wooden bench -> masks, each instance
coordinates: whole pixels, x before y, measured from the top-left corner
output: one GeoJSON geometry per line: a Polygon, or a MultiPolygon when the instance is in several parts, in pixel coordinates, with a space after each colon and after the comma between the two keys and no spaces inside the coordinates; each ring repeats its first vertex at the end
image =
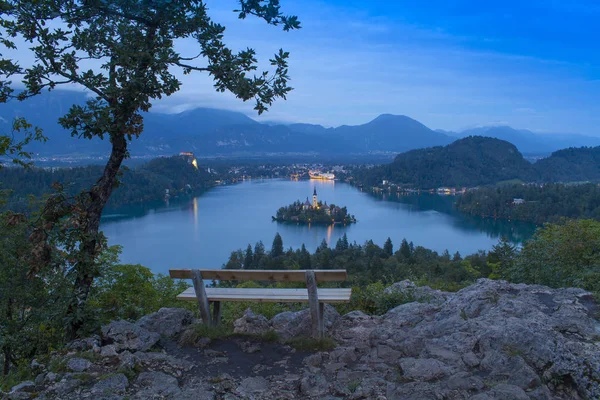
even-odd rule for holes
{"type": "Polygon", "coordinates": [[[177,296],[177,300],[198,301],[202,319],[205,324],[214,325],[219,324],[221,315],[221,302],[229,301],[246,302],[274,302],[279,303],[290,302],[309,303],[312,322],[312,334],[316,339],[324,336],[324,303],[342,303],[350,301],[351,289],[339,288],[317,288],[317,282],[330,282],[343,281],[347,279],[347,274],[345,270],[215,270],[179,269],[169,271],[172,279],[189,279],[193,280],[193,286],[177,296]],[[302,282],[306,282],[307,289],[242,288],[205,288],[203,280],[236,281],[302,282]],[[212,317],[210,307],[211,302],[213,306],[212,317]]]}

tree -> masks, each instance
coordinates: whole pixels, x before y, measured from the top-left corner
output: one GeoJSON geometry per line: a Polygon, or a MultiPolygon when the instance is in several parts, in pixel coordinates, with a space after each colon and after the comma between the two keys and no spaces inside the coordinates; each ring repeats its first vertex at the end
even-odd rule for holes
{"type": "Polygon", "coordinates": [[[283,241],[281,235],[277,232],[274,238],[270,255],[274,258],[279,257],[283,255],[283,241]]]}
{"type": "Polygon", "coordinates": [[[254,269],[256,269],[260,268],[260,264],[261,260],[265,257],[265,247],[262,241],[260,241],[255,244],[254,251],[254,256],[252,265],[254,269]]]}
{"type": "Polygon", "coordinates": [[[597,293],[600,292],[600,255],[597,251],[600,247],[600,222],[592,220],[567,220],[560,224],[547,224],[542,228],[538,228],[533,238],[525,243],[518,258],[509,269],[507,274],[510,280],[518,282],[541,284],[553,287],[580,287],[597,293]]]}
{"type": "Polygon", "coordinates": [[[311,257],[304,244],[302,244],[300,252],[299,260],[298,262],[300,266],[300,268],[305,269],[311,269],[311,257]]]}
{"type": "Polygon", "coordinates": [[[399,250],[401,255],[406,259],[410,259],[412,252],[408,243],[406,240],[407,239],[403,239],[401,243],[400,250],[399,250]]]}
{"type": "Polygon", "coordinates": [[[497,265],[495,269],[493,278],[499,279],[507,271],[511,269],[518,253],[517,247],[513,244],[504,236],[502,236],[497,245],[494,245],[488,255],[489,262],[497,265]]]}
{"type": "Polygon", "coordinates": [[[393,245],[390,237],[388,237],[384,245],[383,249],[386,256],[387,257],[391,257],[393,254],[393,245]]]}
{"type": "Polygon", "coordinates": [[[347,236],[344,232],[344,235],[337,241],[335,249],[337,251],[343,251],[348,249],[349,247],[349,243],[347,237],[347,236]]]}
{"type": "Polygon", "coordinates": [[[253,261],[253,254],[252,247],[249,243],[248,246],[245,252],[244,261],[243,265],[245,269],[250,269],[252,265],[253,261]]]}
{"type": "MultiPolygon", "coordinates": [[[[256,110],[261,114],[278,98],[285,98],[291,89],[288,85],[288,53],[281,50],[270,61],[273,71],[251,75],[258,67],[253,49],[234,52],[223,43],[224,27],[212,21],[203,2],[199,0],[162,1],[114,0],[44,0],[36,1],[2,0],[0,9],[2,13],[0,24],[7,34],[0,37],[0,43],[9,48],[16,48],[13,37],[28,43],[33,54],[33,65],[24,69],[4,59],[1,67],[10,74],[23,73],[25,88],[17,97],[22,100],[63,84],[74,84],[89,91],[94,97],[83,106],[75,105],[58,122],[74,136],[85,139],[108,137],[111,144],[111,152],[102,174],[93,186],[75,196],[67,196],[61,190],[49,199],[43,210],[40,226],[32,232],[31,239],[34,244],[32,264],[34,272],[48,265],[51,251],[48,241],[48,230],[54,229],[59,221],[68,221],[70,225],[61,232],[76,274],[71,301],[67,311],[67,338],[74,338],[83,324],[83,312],[93,281],[99,276],[98,257],[106,246],[106,240],[99,231],[100,218],[113,189],[118,183],[118,176],[123,160],[129,156],[128,143],[143,132],[143,112],[150,110],[152,101],[177,92],[182,84],[175,74],[177,70],[185,74],[200,72],[208,73],[214,80],[214,88],[220,92],[229,91],[243,101],[254,99],[256,110]],[[198,53],[189,55],[179,54],[175,42],[184,39],[194,39],[198,45],[198,53]]],[[[282,25],[285,31],[301,27],[296,17],[282,15],[278,1],[239,0],[239,18],[256,16],[273,25],[282,25]]],[[[6,79],[0,87],[0,99],[9,96],[6,79]]]]}

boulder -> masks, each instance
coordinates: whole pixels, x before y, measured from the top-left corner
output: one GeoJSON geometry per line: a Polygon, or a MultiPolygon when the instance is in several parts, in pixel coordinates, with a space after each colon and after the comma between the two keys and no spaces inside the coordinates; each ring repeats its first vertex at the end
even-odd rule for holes
{"type": "Polygon", "coordinates": [[[129,385],[129,381],[125,375],[121,373],[117,373],[99,381],[92,388],[92,393],[97,394],[120,393],[125,391],[129,385]]]}
{"type": "Polygon", "coordinates": [[[425,303],[440,304],[446,301],[451,294],[447,292],[444,292],[439,290],[435,290],[427,286],[418,286],[410,280],[405,280],[393,284],[385,289],[383,293],[390,294],[401,294],[414,301],[425,303]]]}
{"type": "Polygon", "coordinates": [[[137,325],[151,332],[155,332],[164,337],[172,337],[182,332],[184,328],[192,323],[194,319],[193,313],[191,311],[181,308],[161,308],[159,311],[145,316],[140,319],[136,322],[137,325]]]}
{"type": "MultiPolygon", "coordinates": [[[[309,309],[305,309],[297,312],[284,312],[274,316],[269,323],[272,329],[277,332],[280,337],[285,340],[300,336],[310,336],[312,329],[312,320],[309,309]]],[[[324,308],[324,324],[326,332],[330,332],[335,323],[340,317],[339,313],[331,306],[326,304],[324,308]]]]}
{"type": "Polygon", "coordinates": [[[120,352],[124,350],[135,351],[146,351],[155,345],[161,337],[157,332],[151,332],[135,324],[121,320],[119,321],[114,321],[102,327],[102,336],[104,341],[114,345],[117,352],[120,352]]]}
{"type": "Polygon", "coordinates": [[[259,335],[265,333],[270,330],[269,322],[264,316],[259,314],[255,314],[249,307],[241,317],[234,322],[234,332],[240,334],[259,335]]]}
{"type": "Polygon", "coordinates": [[[261,377],[250,377],[243,380],[236,390],[239,393],[244,396],[250,396],[257,393],[261,393],[267,391],[268,387],[268,382],[265,378],[261,377]]]}
{"type": "Polygon", "coordinates": [[[67,364],[67,368],[69,371],[76,372],[83,372],[89,369],[92,365],[92,364],[89,360],[75,357],[68,360],[67,364]]]}
{"type": "Polygon", "coordinates": [[[176,378],[170,375],[160,372],[142,372],[136,380],[136,384],[142,389],[137,394],[136,398],[142,399],[157,398],[167,398],[172,397],[176,398],[181,392],[176,378]]]}

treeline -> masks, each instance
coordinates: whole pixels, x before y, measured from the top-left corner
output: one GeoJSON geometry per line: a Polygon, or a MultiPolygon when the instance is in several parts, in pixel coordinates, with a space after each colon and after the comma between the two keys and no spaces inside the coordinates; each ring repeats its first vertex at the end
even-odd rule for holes
{"type": "Polygon", "coordinates": [[[547,224],[537,229],[532,239],[526,241],[520,249],[503,237],[489,252],[481,251],[474,254],[463,256],[457,252],[453,255],[446,251],[441,253],[415,245],[404,238],[397,249],[389,238],[382,247],[370,241],[363,244],[350,243],[345,235],[331,248],[324,240],[314,253],[310,253],[304,245],[299,249],[284,249],[282,237],[277,233],[269,252],[262,242],[232,252],[224,268],[231,269],[347,269],[350,279],[340,285],[353,287],[353,292],[359,293],[371,284],[378,283],[385,285],[407,279],[442,290],[455,291],[472,283],[478,278],[504,279],[517,283],[541,284],[553,287],[581,287],[600,295],[600,254],[597,250],[600,246],[600,222],[592,220],[564,220],[557,224],[547,224]]]}
{"type": "Polygon", "coordinates": [[[364,167],[352,171],[352,179],[355,184],[367,187],[379,187],[393,185],[403,188],[433,189],[446,186],[451,187],[472,187],[482,185],[491,185],[509,181],[534,182],[542,183],[549,182],[600,182],[600,147],[588,148],[574,148],[557,151],[550,156],[533,164],[524,159],[516,147],[508,142],[493,138],[474,136],[458,140],[444,147],[434,147],[410,151],[398,155],[392,163],[370,168],[364,167]],[[385,186],[382,181],[388,181],[385,186]]]}
{"type": "MultiPolygon", "coordinates": [[[[156,158],[147,163],[132,169],[124,169],[120,178],[120,185],[114,189],[108,205],[114,207],[131,204],[162,200],[165,196],[165,191],[169,190],[171,197],[197,193],[215,185],[215,180],[222,179],[222,175],[207,172],[207,167],[196,169],[186,157],[174,156],[167,158],[156,158]]],[[[93,166],[83,167],[46,169],[36,168],[25,169],[19,168],[6,168],[0,169],[0,189],[10,190],[2,209],[22,212],[34,207],[29,206],[32,197],[38,199],[45,195],[54,193],[53,183],[59,183],[64,187],[64,191],[69,194],[75,194],[93,185],[102,174],[103,166],[93,166]]]]}
{"type": "Polygon", "coordinates": [[[549,222],[556,222],[563,218],[579,218],[600,220],[600,187],[596,184],[567,185],[563,184],[547,184],[543,185],[503,185],[495,187],[482,187],[468,191],[457,198],[454,206],[460,211],[475,216],[486,218],[496,218],[531,222],[538,224],[549,222]]]}

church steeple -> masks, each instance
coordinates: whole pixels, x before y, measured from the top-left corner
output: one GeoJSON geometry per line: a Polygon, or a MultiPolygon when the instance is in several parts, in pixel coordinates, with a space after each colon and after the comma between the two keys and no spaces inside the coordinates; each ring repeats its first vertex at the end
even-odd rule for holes
{"type": "Polygon", "coordinates": [[[318,208],[318,200],[317,196],[316,187],[314,188],[313,197],[313,205],[312,203],[313,208],[318,208]]]}

